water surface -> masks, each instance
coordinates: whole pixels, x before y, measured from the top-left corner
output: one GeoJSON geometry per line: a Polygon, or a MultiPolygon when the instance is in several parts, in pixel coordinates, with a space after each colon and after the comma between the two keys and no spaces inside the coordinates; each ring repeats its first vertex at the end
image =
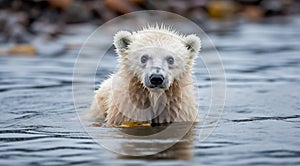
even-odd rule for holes
{"type": "MultiPolygon", "coordinates": [[[[300,76],[300,40],[300,18],[293,17],[285,24],[244,24],[238,27],[238,31],[230,32],[224,35],[209,34],[221,54],[227,78],[227,97],[224,112],[218,126],[210,136],[204,141],[199,141],[197,133],[204,126],[196,125],[191,132],[193,134],[183,139],[182,143],[165,152],[153,157],[136,157],[122,156],[109,151],[95,143],[82,127],[79,121],[75,119],[77,115],[73,104],[72,87],[72,76],[74,63],[78,50],[71,50],[59,56],[53,57],[37,57],[33,58],[6,56],[0,57],[0,99],[1,103],[0,130],[0,165],[64,165],[71,164],[136,165],[150,164],[155,165],[197,165],[201,164],[228,165],[300,165],[300,159],[300,76]]],[[[204,66],[199,63],[194,75],[200,80],[197,84],[200,94],[199,100],[201,110],[207,110],[209,106],[210,94],[210,78],[204,71],[204,66]]],[[[101,82],[114,70],[115,58],[112,54],[102,61],[101,69],[97,73],[96,82],[101,82]]],[[[104,128],[99,128],[106,132],[105,138],[116,137],[114,129],[104,128]]],[[[82,75],[81,79],[77,83],[84,82],[89,76],[82,75]]],[[[90,103],[80,103],[81,108],[87,108],[90,103]]],[[[209,51],[204,50],[201,56],[209,56],[209,51]]],[[[86,63],[89,63],[90,59],[86,59],[86,63]]],[[[83,89],[82,94],[86,94],[83,89]]]]}

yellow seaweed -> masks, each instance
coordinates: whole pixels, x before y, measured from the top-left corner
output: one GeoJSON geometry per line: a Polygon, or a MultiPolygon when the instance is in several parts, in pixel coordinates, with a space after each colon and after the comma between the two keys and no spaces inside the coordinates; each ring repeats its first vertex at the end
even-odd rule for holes
{"type": "Polygon", "coordinates": [[[124,127],[128,128],[131,127],[151,127],[151,124],[146,122],[124,122],[118,127],[124,127]]]}

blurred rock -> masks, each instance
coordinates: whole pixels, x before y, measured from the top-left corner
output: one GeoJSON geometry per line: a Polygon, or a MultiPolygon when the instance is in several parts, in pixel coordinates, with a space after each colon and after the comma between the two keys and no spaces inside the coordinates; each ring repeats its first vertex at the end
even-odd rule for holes
{"type": "Polygon", "coordinates": [[[90,21],[92,17],[91,12],[86,3],[78,1],[75,1],[69,5],[66,9],[64,13],[65,15],[65,23],[81,23],[90,21]]]}
{"type": "Polygon", "coordinates": [[[261,0],[260,6],[264,9],[265,13],[266,16],[277,15],[281,15],[286,13],[286,6],[289,2],[289,0],[263,0],[262,2],[261,0]]]}
{"type": "Polygon", "coordinates": [[[17,44],[19,45],[15,45],[9,48],[6,52],[8,54],[15,54],[26,55],[33,56],[37,54],[37,50],[36,49],[33,45],[29,44],[17,44]]]}
{"type": "Polygon", "coordinates": [[[207,5],[207,8],[209,16],[216,19],[233,19],[237,11],[237,8],[236,3],[235,3],[232,1],[216,0],[212,0],[214,1],[209,1],[207,5]]]}
{"type": "Polygon", "coordinates": [[[47,0],[50,6],[56,8],[63,9],[61,10],[66,10],[73,2],[73,0],[47,0]]]}
{"type": "Polygon", "coordinates": [[[256,22],[260,21],[264,14],[264,12],[262,8],[258,6],[246,6],[244,9],[243,17],[247,19],[247,20],[252,22],[256,22]]]}
{"type": "MultiPolygon", "coordinates": [[[[69,0],[0,0],[0,42],[4,43],[23,44],[29,44],[34,43],[38,53],[54,55],[64,50],[64,44],[55,44],[56,38],[62,35],[75,35],[81,33],[85,33],[85,26],[69,30],[70,25],[78,24],[82,25],[86,24],[93,25],[94,28],[119,15],[139,10],[163,10],[173,12],[189,18],[202,27],[205,31],[210,32],[230,31],[237,26],[240,20],[253,21],[257,22],[263,20],[263,18],[271,16],[281,16],[291,14],[300,13],[300,1],[290,0],[184,0],[165,0],[163,1],[157,0],[69,0]],[[43,45],[51,45],[52,50],[43,45]],[[49,38],[44,41],[40,38],[49,38]],[[40,40],[40,44],[36,43],[40,40]]],[[[71,47],[78,45],[78,42],[69,42],[71,47]]],[[[89,27],[88,31],[92,31],[89,27]]]]}
{"type": "Polygon", "coordinates": [[[143,2],[142,0],[105,0],[105,5],[118,13],[123,14],[139,10],[140,9],[137,4],[139,4],[143,2]]]}

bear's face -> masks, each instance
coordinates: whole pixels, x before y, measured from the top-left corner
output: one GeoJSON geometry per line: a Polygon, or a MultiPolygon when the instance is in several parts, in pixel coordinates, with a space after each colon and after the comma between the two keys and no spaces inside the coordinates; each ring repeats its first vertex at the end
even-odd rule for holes
{"type": "Polygon", "coordinates": [[[122,70],[126,70],[132,76],[138,77],[144,86],[151,90],[167,89],[171,86],[175,79],[180,79],[185,72],[191,72],[192,66],[195,58],[200,48],[200,39],[194,35],[190,35],[186,37],[181,36],[176,33],[163,29],[163,30],[155,28],[157,29],[148,29],[132,33],[125,31],[120,31],[115,35],[114,42],[115,47],[120,59],[119,63],[122,67],[122,70]]]}
{"type": "Polygon", "coordinates": [[[171,85],[175,78],[179,78],[179,75],[183,72],[185,67],[184,64],[184,59],[177,55],[176,53],[163,48],[155,47],[146,47],[148,48],[138,49],[131,53],[128,57],[128,64],[137,64],[132,66],[128,69],[135,73],[135,75],[139,77],[144,86],[149,88],[160,89],[166,89],[171,85]]]}

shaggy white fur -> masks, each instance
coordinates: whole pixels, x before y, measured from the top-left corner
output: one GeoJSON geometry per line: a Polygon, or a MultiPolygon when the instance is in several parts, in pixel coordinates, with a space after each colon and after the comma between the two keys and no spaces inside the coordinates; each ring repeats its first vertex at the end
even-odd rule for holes
{"type": "Polygon", "coordinates": [[[170,28],[156,25],[147,27],[135,32],[121,31],[114,36],[114,44],[119,58],[118,71],[108,79],[102,83],[97,91],[93,102],[88,114],[93,120],[97,120],[104,119],[108,125],[118,125],[124,122],[146,122],[153,123],[186,122],[193,122],[197,120],[198,114],[196,106],[195,96],[193,86],[193,78],[192,71],[194,61],[201,47],[201,41],[196,35],[192,34],[187,36],[180,34],[170,28]],[[166,88],[153,90],[145,85],[145,77],[150,73],[148,69],[154,66],[158,66],[162,68],[167,75],[168,81],[166,88]],[[148,55],[150,60],[146,64],[142,64],[140,59],[142,55],[148,55]],[[170,56],[174,58],[174,63],[170,64],[166,63],[166,58],[170,56]]]}

